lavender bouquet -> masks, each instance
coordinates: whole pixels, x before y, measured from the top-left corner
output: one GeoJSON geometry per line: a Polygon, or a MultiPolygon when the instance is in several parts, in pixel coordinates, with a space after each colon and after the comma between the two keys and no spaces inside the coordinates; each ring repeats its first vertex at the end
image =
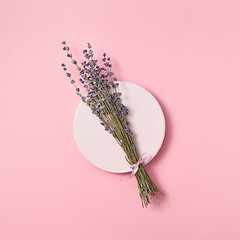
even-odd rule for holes
{"type": "Polygon", "coordinates": [[[157,193],[163,194],[156,186],[149,176],[144,166],[144,162],[145,158],[143,153],[140,157],[134,143],[133,133],[132,133],[127,119],[128,109],[121,101],[121,92],[119,92],[117,79],[112,71],[112,66],[110,58],[104,53],[102,58],[103,66],[98,66],[98,60],[93,58],[94,54],[90,43],[88,43],[88,48],[82,51],[86,60],[81,62],[81,66],[79,65],[70,52],[70,48],[67,46],[65,41],[63,41],[63,49],[76,67],[80,76],[79,81],[85,89],[86,93],[84,97],[72,76],[68,71],[66,66],[63,62],[62,66],[67,76],[70,80],[71,84],[75,87],[76,93],[84,103],[88,105],[92,111],[99,119],[101,124],[114,138],[125,153],[126,154],[125,159],[129,163],[132,170],[131,176],[135,176],[138,184],[139,192],[142,204],[142,207],[147,207],[151,200],[156,197],[157,193]]]}

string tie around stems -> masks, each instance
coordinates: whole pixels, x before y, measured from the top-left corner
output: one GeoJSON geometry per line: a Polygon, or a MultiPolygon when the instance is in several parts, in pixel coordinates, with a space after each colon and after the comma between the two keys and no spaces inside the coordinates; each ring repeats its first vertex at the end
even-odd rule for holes
{"type": "Polygon", "coordinates": [[[139,166],[141,163],[146,163],[144,162],[148,159],[149,155],[147,153],[143,153],[140,157],[137,163],[135,164],[130,165],[131,169],[132,167],[132,172],[130,178],[132,178],[137,173],[139,166]]]}
{"type": "MultiPolygon", "coordinates": [[[[138,170],[139,166],[141,163],[145,163],[146,161],[149,157],[150,156],[146,153],[145,153],[141,154],[141,155],[137,163],[135,164],[130,165],[130,166],[132,169],[132,171],[130,177],[128,179],[129,179],[133,177],[134,177],[138,170]]],[[[124,180],[120,180],[120,181],[124,181],[124,180]]],[[[125,181],[126,180],[127,180],[126,178],[125,181]]]]}

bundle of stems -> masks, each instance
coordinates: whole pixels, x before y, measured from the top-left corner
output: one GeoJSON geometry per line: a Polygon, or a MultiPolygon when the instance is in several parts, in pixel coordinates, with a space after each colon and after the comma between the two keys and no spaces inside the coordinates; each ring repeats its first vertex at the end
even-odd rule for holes
{"type": "MultiPolygon", "coordinates": [[[[83,102],[87,104],[95,115],[99,118],[101,124],[114,138],[125,153],[126,160],[131,166],[138,163],[140,158],[135,145],[133,134],[130,129],[129,123],[127,120],[128,109],[121,101],[121,93],[119,92],[117,79],[112,71],[111,59],[104,52],[102,60],[104,67],[100,67],[97,60],[92,57],[94,56],[91,44],[89,42],[87,49],[83,50],[83,53],[86,60],[81,63],[81,67],[73,57],[68,46],[67,46],[65,41],[62,41],[63,49],[76,67],[80,76],[79,81],[87,91],[84,97],[72,76],[71,73],[67,72],[67,67],[63,62],[62,66],[66,74],[69,78],[71,83],[75,88],[77,94],[83,102]]],[[[135,175],[138,184],[139,192],[142,204],[142,207],[146,207],[150,204],[152,199],[156,197],[158,193],[162,194],[149,176],[144,166],[144,162],[138,165],[138,169],[135,175]]]]}

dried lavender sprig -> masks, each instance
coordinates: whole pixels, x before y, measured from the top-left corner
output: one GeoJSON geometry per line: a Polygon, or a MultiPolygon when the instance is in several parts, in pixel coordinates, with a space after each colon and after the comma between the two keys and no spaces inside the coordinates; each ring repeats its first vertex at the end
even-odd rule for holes
{"type": "MultiPolygon", "coordinates": [[[[77,61],[73,58],[69,48],[66,44],[66,42],[62,42],[64,46],[63,50],[67,51],[67,55],[72,61],[72,62],[77,68],[81,77],[79,80],[83,84],[87,91],[87,96],[82,96],[79,92],[79,88],[77,88],[73,79],[71,79],[71,82],[76,88],[77,93],[86,104],[92,109],[92,113],[98,116],[101,121],[101,123],[105,128],[105,130],[111,133],[127,155],[126,160],[131,164],[136,163],[139,158],[133,139],[133,134],[130,130],[126,115],[128,114],[128,110],[121,102],[120,98],[121,94],[118,90],[118,83],[116,83],[117,79],[115,77],[111,78],[114,74],[111,70],[112,64],[110,63],[110,59],[104,52],[102,60],[106,69],[97,65],[98,60],[93,60],[93,53],[90,42],[88,45],[88,50],[83,50],[83,54],[87,61],[82,62],[82,68],[78,65],[77,61]]],[[[142,163],[140,164],[139,169],[135,175],[138,183],[139,192],[142,202],[142,207],[147,207],[151,199],[155,197],[157,192],[161,193],[152,181],[142,163]]],[[[62,64],[64,71],[66,71],[66,65],[62,64]]],[[[71,77],[71,73],[67,73],[67,77],[71,77]]]]}

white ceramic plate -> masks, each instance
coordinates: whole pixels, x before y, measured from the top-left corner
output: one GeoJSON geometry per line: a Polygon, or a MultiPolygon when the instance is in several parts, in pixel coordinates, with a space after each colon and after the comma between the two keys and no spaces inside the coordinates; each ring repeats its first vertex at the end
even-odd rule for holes
{"type": "MultiPolygon", "coordinates": [[[[143,88],[138,85],[128,82],[121,81],[119,84],[119,89],[122,94],[122,103],[129,109],[128,120],[131,124],[130,125],[131,130],[134,134],[134,139],[139,155],[146,152],[150,157],[146,163],[152,160],[159,150],[163,142],[165,131],[165,119],[161,108],[157,100],[153,96],[153,95],[143,88]]],[[[125,154],[111,134],[104,130],[104,128],[100,123],[98,117],[92,114],[90,109],[86,104],[82,102],[77,109],[74,121],[74,136],[78,147],[81,152],[88,161],[100,169],[111,172],[120,173],[130,172],[131,168],[125,159],[125,154]]]]}

